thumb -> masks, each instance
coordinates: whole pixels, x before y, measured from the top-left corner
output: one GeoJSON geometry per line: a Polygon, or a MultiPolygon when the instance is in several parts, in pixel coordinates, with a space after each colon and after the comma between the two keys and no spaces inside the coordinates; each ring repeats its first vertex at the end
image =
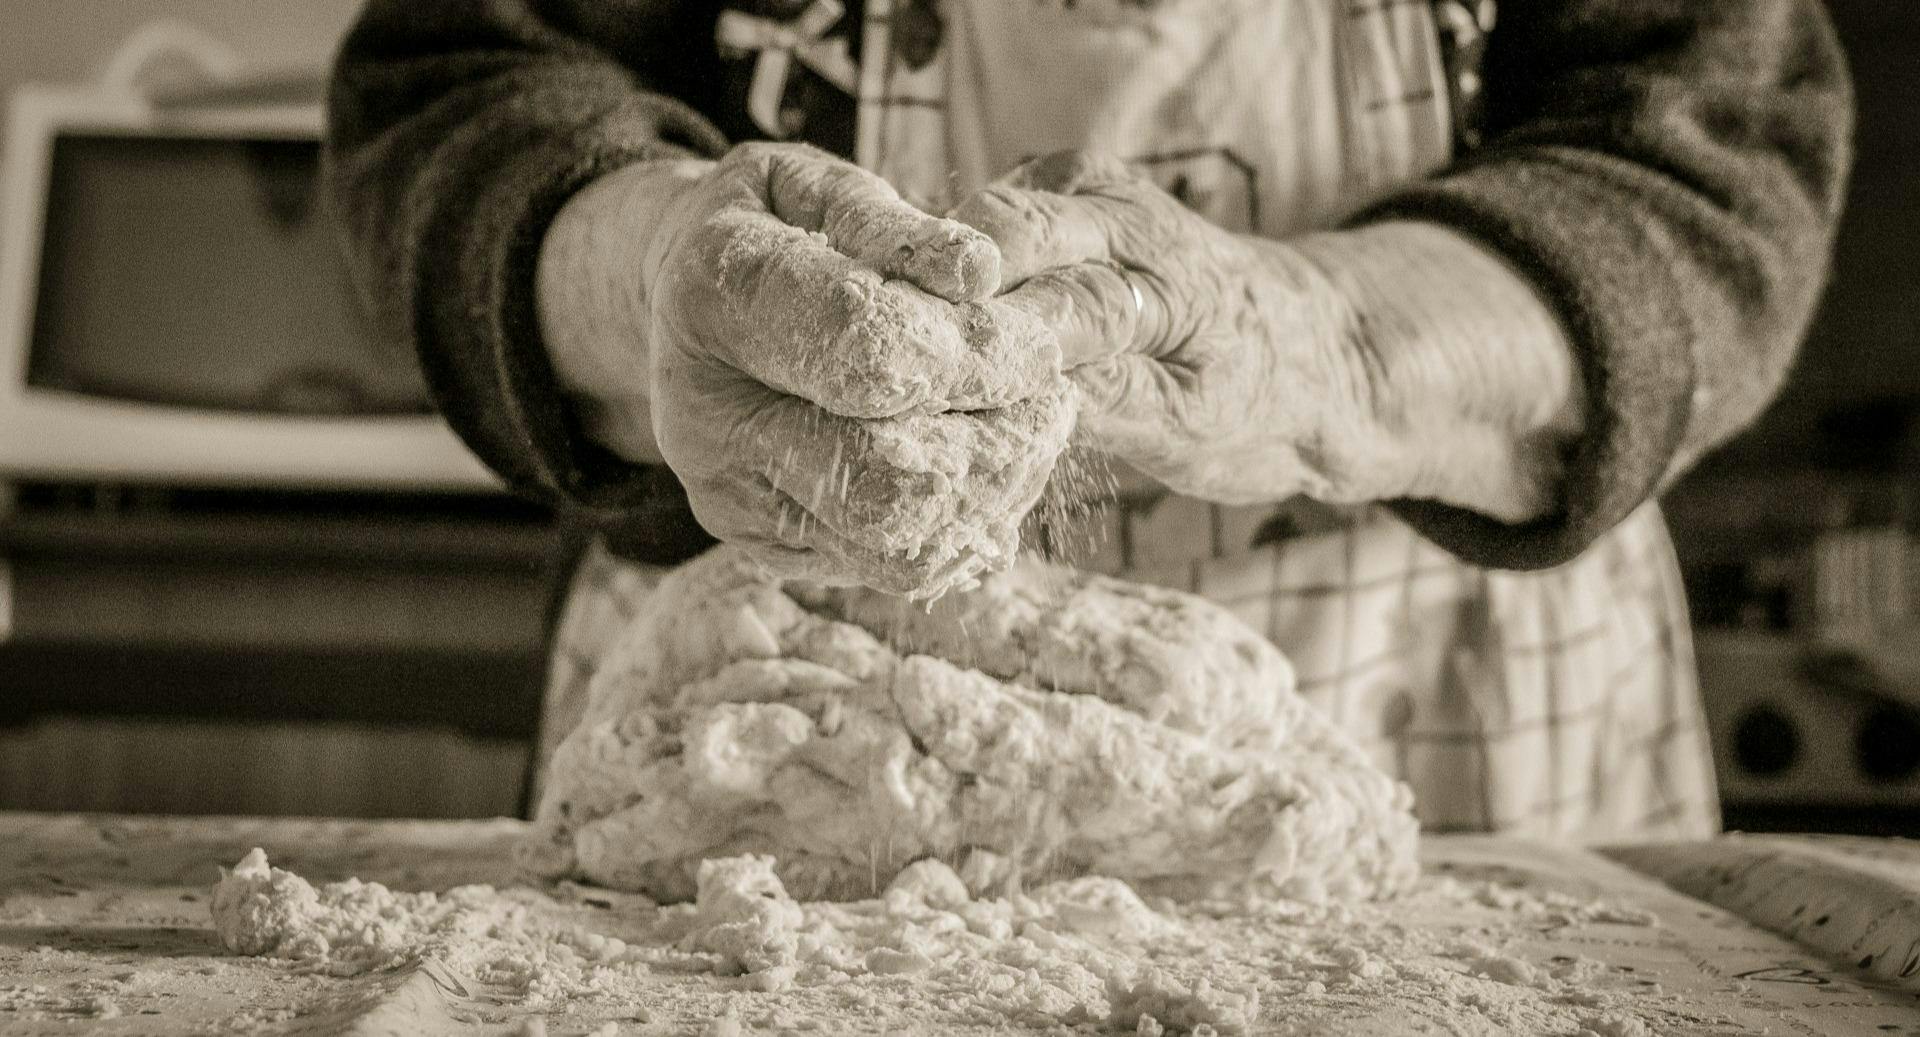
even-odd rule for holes
{"type": "Polygon", "coordinates": [[[1148,287],[1149,281],[1141,272],[1130,272],[1112,262],[1080,262],[1049,269],[1025,280],[1018,287],[1000,297],[1001,302],[1037,317],[1053,330],[1061,346],[1063,365],[1070,370],[1125,354],[1150,352],[1168,326],[1165,303],[1161,293],[1148,287]]]}
{"type": "Polygon", "coordinates": [[[1166,367],[1148,358],[1135,355],[1124,355],[1086,365],[1068,374],[1081,399],[1077,428],[1096,448],[1133,461],[1157,456],[1168,448],[1168,423],[1182,391],[1166,367]]]}
{"type": "Polygon", "coordinates": [[[1136,179],[1130,168],[1116,158],[1079,152],[1062,152],[1023,164],[1000,181],[976,193],[950,212],[950,218],[983,232],[1000,248],[1002,285],[1012,285],[1054,267],[1107,260],[1113,256],[1115,242],[1123,235],[1114,207],[1089,192],[1132,182],[1136,179]]]}

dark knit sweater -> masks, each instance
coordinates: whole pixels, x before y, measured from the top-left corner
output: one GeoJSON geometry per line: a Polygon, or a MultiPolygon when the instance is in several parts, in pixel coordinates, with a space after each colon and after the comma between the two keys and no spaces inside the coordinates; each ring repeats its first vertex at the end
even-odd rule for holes
{"type": "MultiPolygon", "coordinates": [[[[1591,398],[1586,431],[1572,456],[1561,509],[1521,528],[1432,502],[1394,501],[1399,513],[1437,543],[1473,564],[1504,568],[1545,567],[1573,557],[1703,452],[1736,432],[1765,405],[1786,373],[1822,286],[1850,152],[1852,98],[1843,60],[1819,0],[1506,0],[1485,48],[1481,143],[1444,174],[1395,194],[1360,219],[1413,218],[1450,225],[1506,255],[1541,288],[1570,332],[1591,398]]],[[[742,101],[752,61],[722,61],[712,41],[719,4],[652,0],[371,0],[340,54],[330,98],[330,181],[362,281],[381,318],[414,342],[438,402],[461,437],[511,484],[604,531],[619,551],[647,561],[676,562],[709,545],[669,470],[625,462],[592,442],[573,420],[538,335],[533,275],[544,231],[569,195],[597,176],[632,161],[669,154],[719,155],[730,142],[756,137],[742,101]]],[[[787,99],[807,115],[802,137],[844,154],[851,144],[852,102],[830,86],[800,75],[787,99]]],[[[792,11],[801,0],[743,0],[758,13],[792,11]]]]}

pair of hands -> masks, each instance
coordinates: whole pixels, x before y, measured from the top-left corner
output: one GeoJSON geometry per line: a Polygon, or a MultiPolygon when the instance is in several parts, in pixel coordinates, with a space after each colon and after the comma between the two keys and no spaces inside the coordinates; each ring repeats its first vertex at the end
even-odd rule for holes
{"type": "Polygon", "coordinates": [[[1001,256],[987,235],[909,206],[880,178],[807,147],[751,144],[737,149],[684,189],[651,232],[656,247],[639,271],[644,293],[651,429],[660,454],[684,485],[696,517],[715,537],[743,545],[781,575],[856,582],[902,594],[931,597],[1012,560],[1020,520],[1040,496],[1074,419],[1056,340],[1040,318],[997,298],[1001,256]]]}
{"type": "Polygon", "coordinates": [[[1077,413],[1077,438],[1178,491],[1225,502],[1277,500],[1300,493],[1338,502],[1403,494],[1418,483],[1419,452],[1384,404],[1407,394],[1390,386],[1347,291],[1304,251],[1279,242],[1239,237],[1209,223],[1118,161],[1072,152],[1032,162],[940,218],[919,211],[879,178],[804,145],[750,144],[671,182],[652,178],[630,228],[613,221],[615,246],[588,247],[587,269],[617,271],[619,317],[596,329],[644,373],[639,421],[685,486],[697,519],[718,538],[744,544],[780,574],[846,580],[906,594],[935,594],[1007,559],[1019,521],[1038,499],[1077,413]]]}

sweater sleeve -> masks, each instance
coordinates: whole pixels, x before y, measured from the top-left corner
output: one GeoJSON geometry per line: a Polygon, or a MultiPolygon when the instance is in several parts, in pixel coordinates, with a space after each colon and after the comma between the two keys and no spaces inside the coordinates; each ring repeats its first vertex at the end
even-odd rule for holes
{"type": "Polygon", "coordinates": [[[684,24],[706,6],[658,0],[371,0],[346,40],[336,63],[329,96],[328,189],[342,218],[359,284],[377,319],[411,339],[439,408],[462,439],[512,486],[596,526],[626,528],[629,554],[669,561],[706,543],[671,472],[626,462],[594,444],[577,426],[540,343],[533,277],[545,229],[571,194],[604,172],[653,157],[718,154],[726,141],[696,110],[715,78],[683,43],[692,34],[712,35],[710,11],[705,26],[684,24]]]}
{"type": "Polygon", "coordinates": [[[1785,377],[1823,285],[1850,156],[1852,96],[1843,58],[1820,0],[1516,0],[1502,4],[1485,52],[1483,145],[1444,174],[1391,196],[1360,219],[1417,218],[1449,225],[1501,253],[1529,278],[1560,317],[1575,349],[1589,399],[1585,432],[1568,457],[1562,506],[1546,518],[1520,527],[1430,501],[1395,501],[1395,510],[1430,539],[1469,562],[1494,568],[1540,568],[1570,560],[1706,451],[1737,432],[1766,405],[1785,377]]]}

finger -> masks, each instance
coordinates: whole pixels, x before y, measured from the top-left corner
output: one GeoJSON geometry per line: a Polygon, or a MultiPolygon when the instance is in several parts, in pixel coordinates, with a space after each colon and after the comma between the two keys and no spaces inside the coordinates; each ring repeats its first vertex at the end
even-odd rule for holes
{"type": "Polygon", "coordinates": [[[1082,263],[1050,270],[1030,278],[1000,298],[1008,306],[1030,313],[1050,328],[1060,345],[1063,366],[1069,370],[1131,352],[1154,354],[1169,335],[1172,321],[1163,293],[1155,289],[1156,281],[1144,272],[1130,271],[1113,263],[1082,263]]]}
{"type": "Polygon", "coordinates": [[[797,502],[825,528],[880,555],[934,566],[965,552],[991,550],[1031,507],[1066,440],[1072,421],[1072,404],[1062,384],[1048,395],[990,411],[928,415],[864,422],[824,415],[791,415],[791,426],[777,421],[760,429],[744,449],[768,449],[775,459],[765,473],[773,487],[797,502]],[[806,442],[809,456],[774,445],[795,440],[806,442]]]}
{"type": "Polygon", "coordinates": [[[902,281],[891,281],[805,232],[766,213],[739,208],[716,217],[707,227],[691,270],[717,272],[712,282],[688,281],[678,298],[683,305],[665,316],[681,336],[697,340],[724,360],[767,385],[848,417],[887,417],[915,410],[968,410],[998,407],[1033,393],[1059,370],[1059,350],[1050,330],[1036,318],[996,301],[951,305],[902,281]]]}
{"type": "Polygon", "coordinates": [[[743,472],[730,465],[704,466],[695,459],[677,464],[676,474],[686,486],[689,506],[702,528],[723,542],[741,547],[769,574],[780,579],[802,579],[833,583],[848,583],[851,568],[846,559],[861,553],[863,549],[822,524],[798,499],[777,487],[769,472],[743,472]]]}
{"type": "Polygon", "coordinates": [[[1052,267],[1114,259],[1116,244],[1125,236],[1124,211],[1114,203],[1116,193],[1122,197],[1138,179],[1118,158],[1078,152],[1062,152],[1026,163],[957,206],[949,216],[987,234],[1001,250],[1001,284],[1011,286],[1052,267]]]}
{"type": "Polygon", "coordinates": [[[1001,283],[999,253],[990,238],[971,227],[927,213],[902,199],[888,181],[868,171],[810,148],[769,146],[766,150],[766,190],[773,215],[804,230],[824,234],[835,249],[890,278],[904,278],[927,292],[950,302],[979,301],[994,295],[1001,283]]]}
{"type": "Polygon", "coordinates": [[[1108,225],[1096,212],[1072,197],[996,184],[978,192],[951,211],[950,216],[990,237],[1000,252],[1001,284],[1013,286],[1053,267],[1108,260],[1111,256],[1108,225]]]}
{"type": "Polygon", "coordinates": [[[1181,402],[1182,392],[1175,370],[1149,357],[1129,354],[1089,364],[1070,372],[1069,377],[1080,393],[1079,431],[1099,449],[1127,460],[1154,459],[1168,447],[1167,429],[1181,402]]]}
{"type": "Polygon", "coordinates": [[[1113,154],[1083,150],[1061,150],[1029,160],[1009,172],[1000,182],[1019,188],[1071,195],[1100,191],[1138,181],[1138,172],[1124,160],[1113,154]]]}
{"type": "Polygon", "coordinates": [[[1038,500],[1071,426],[1073,400],[1063,381],[1043,398],[996,411],[863,421],[828,414],[797,399],[760,391],[756,401],[735,392],[688,392],[687,408],[669,408],[662,437],[702,525],[722,539],[747,545],[778,575],[860,583],[894,593],[927,597],[1012,560],[1020,519],[1038,500]],[[728,430],[723,439],[697,441],[697,449],[685,450],[677,433],[694,431],[693,413],[728,430]],[[739,458],[763,459],[744,470],[739,458]]]}
{"type": "Polygon", "coordinates": [[[848,499],[819,513],[839,528],[896,528],[925,545],[961,534],[984,531],[998,541],[1000,526],[1010,533],[1036,501],[1047,476],[1065,446],[1073,422],[1073,401],[1063,381],[1047,393],[994,411],[914,416],[869,424],[848,499]],[[936,489],[933,500],[914,499],[928,488],[936,489]]]}

